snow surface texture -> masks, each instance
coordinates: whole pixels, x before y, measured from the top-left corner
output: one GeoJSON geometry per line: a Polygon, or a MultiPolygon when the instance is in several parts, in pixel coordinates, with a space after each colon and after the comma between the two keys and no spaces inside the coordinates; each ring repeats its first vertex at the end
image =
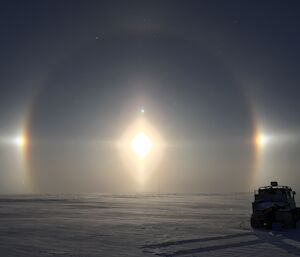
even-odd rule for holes
{"type": "Polygon", "coordinates": [[[114,256],[160,256],[164,257],[183,256],[231,256],[300,256],[300,229],[273,231],[262,230],[254,231],[250,228],[249,221],[251,209],[252,194],[200,195],[138,195],[81,195],[57,196],[13,196],[0,198],[0,257],[18,256],[22,257],[31,256],[67,256],[78,257],[101,256],[105,257],[114,256]]]}

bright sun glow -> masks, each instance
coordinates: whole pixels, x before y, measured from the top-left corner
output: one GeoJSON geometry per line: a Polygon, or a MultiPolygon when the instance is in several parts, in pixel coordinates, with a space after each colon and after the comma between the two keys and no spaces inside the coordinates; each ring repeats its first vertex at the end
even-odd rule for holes
{"type": "Polygon", "coordinates": [[[258,147],[264,147],[267,143],[268,145],[269,139],[269,137],[263,134],[258,134],[257,136],[256,134],[255,142],[258,147]]]}
{"type": "Polygon", "coordinates": [[[116,147],[124,164],[128,172],[136,181],[140,188],[138,189],[146,190],[146,182],[152,175],[156,170],[160,163],[164,155],[166,144],[156,128],[153,127],[150,123],[146,121],[145,115],[139,115],[138,119],[132,122],[130,126],[125,130],[123,134],[117,142],[116,140],[116,147]]]}
{"type": "Polygon", "coordinates": [[[26,136],[17,136],[14,140],[14,142],[17,146],[22,147],[24,147],[26,145],[26,141],[27,141],[25,137],[26,136]]]}
{"type": "Polygon", "coordinates": [[[131,147],[134,153],[139,157],[143,159],[150,151],[152,147],[152,145],[151,140],[143,133],[141,132],[135,136],[132,140],[131,143],[131,147]]]}

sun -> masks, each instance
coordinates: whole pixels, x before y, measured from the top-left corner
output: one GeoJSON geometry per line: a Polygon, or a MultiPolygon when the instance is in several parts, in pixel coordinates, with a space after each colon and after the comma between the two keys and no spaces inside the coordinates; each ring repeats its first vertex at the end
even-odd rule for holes
{"type": "Polygon", "coordinates": [[[131,143],[131,147],[133,151],[138,157],[142,159],[146,157],[149,153],[150,152],[152,147],[152,143],[150,139],[142,132],[140,132],[132,139],[131,143]]]}

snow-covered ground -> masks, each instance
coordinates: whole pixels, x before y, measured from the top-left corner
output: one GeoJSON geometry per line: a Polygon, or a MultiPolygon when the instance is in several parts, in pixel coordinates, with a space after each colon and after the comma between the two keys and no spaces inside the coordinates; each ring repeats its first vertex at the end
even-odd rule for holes
{"type": "Polygon", "coordinates": [[[106,257],[113,256],[161,256],[165,257],[178,256],[256,256],[300,256],[300,234],[299,230],[265,231],[253,231],[249,225],[251,209],[252,194],[235,194],[221,195],[120,195],[79,195],[57,196],[1,196],[0,201],[0,257],[18,256],[22,257],[31,256],[68,256],[77,257],[102,256],[106,257]]]}

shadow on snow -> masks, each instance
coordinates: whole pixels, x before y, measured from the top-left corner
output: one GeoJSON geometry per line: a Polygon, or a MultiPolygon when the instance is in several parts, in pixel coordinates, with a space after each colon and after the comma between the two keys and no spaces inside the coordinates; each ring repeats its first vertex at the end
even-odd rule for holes
{"type": "Polygon", "coordinates": [[[186,239],[184,240],[168,241],[156,244],[147,244],[141,247],[144,252],[151,253],[158,256],[167,257],[171,257],[187,255],[191,255],[199,253],[203,253],[213,251],[230,249],[234,248],[252,246],[262,244],[269,244],[277,248],[284,250],[286,253],[295,255],[300,257],[300,230],[291,230],[275,231],[254,230],[254,231],[221,236],[202,238],[186,239]],[[207,246],[201,246],[201,242],[202,243],[209,242],[213,242],[216,241],[216,244],[207,246]],[[232,239],[237,241],[235,241],[223,244],[220,244],[219,240],[228,240],[232,239]],[[184,246],[186,249],[173,250],[177,246],[184,246]],[[191,244],[195,244],[199,243],[200,245],[199,247],[187,247],[191,244]],[[244,238],[247,237],[253,237],[248,240],[239,241],[240,238],[244,238]]]}

